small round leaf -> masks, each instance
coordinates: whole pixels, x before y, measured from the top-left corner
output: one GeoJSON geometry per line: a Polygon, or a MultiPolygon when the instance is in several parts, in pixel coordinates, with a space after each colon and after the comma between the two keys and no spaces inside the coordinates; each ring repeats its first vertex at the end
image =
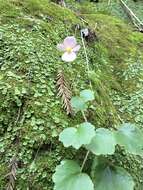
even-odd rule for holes
{"type": "Polygon", "coordinates": [[[83,98],[76,96],[72,98],[71,101],[71,105],[75,111],[75,112],[82,111],[86,110],[87,108],[87,106],[83,98]]]}
{"type": "Polygon", "coordinates": [[[83,89],[80,93],[80,97],[84,99],[85,103],[86,102],[94,100],[94,92],[88,89],[84,90],[83,89]]]}

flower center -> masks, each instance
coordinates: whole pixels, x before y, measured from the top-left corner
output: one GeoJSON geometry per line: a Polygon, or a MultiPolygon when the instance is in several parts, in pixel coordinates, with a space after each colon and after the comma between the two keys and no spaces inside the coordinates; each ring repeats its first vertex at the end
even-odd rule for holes
{"type": "Polygon", "coordinates": [[[67,47],[66,49],[67,53],[71,53],[72,52],[72,48],[71,47],[67,47]]]}

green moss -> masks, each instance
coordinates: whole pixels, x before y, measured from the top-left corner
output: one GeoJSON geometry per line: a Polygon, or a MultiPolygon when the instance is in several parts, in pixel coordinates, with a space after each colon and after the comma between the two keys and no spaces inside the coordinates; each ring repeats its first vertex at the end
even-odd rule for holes
{"type": "Polygon", "coordinates": [[[61,20],[65,21],[67,20],[73,22],[77,21],[76,16],[68,9],[63,8],[59,6],[54,3],[52,3],[46,0],[28,0],[22,1],[18,0],[14,0],[13,3],[16,5],[20,6],[22,10],[25,14],[29,14],[33,16],[40,17],[42,17],[47,16],[47,20],[49,16],[49,19],[53,20],[54,23],[55,19],[57,20],[61,20]],[[58,11],[54,11],[57,9],[58,9],[58,11]]]}
{"type": "Polygon", "coordinates": [[[14,17],[20,16],[20,9],[12,4],[10,0],[5,1],[1,0],[0,1],[0,14],[1,12],[0,18],[2,16],[9,17],[13,18],[14,17]]]}
{"type": "Polygon", "coordinates": [[[113,66],[114,77],[119,76],[116,79],[121,86],[126,90],[130,92],[136,89],[136,80],[131,82],[130,84],[130,81],[124,81],[123,78],[123,74],[126,69],[128,69],[128,65],[130,61],[131,63],[129,64],[134,64],[138,58],[139,54],[142,52],[142,48],[140,48],[142,43],[142,34],[136,32],[132,32],[132,28],[128,26],[120,20],[119,20],[112,16],[110,16],[99,14],[91,14],[85,15],[83,14],[84,17],[89,24],[89,26],[93,28],[93,30],[95,25],[96,27],[95,32],[100,42],[101,43],[96,45],[96,51],[99,51],[97,55],[95,55],[97,60],[98,58],[101,63],[101,55],[99,58],[96,56],[99,56],[99,52],[102,52],[102,56],[105,61],[106,61],[108,66],[113,66]]]}
{"type": "Polygon", "coordinates": [[[0,175],[1,173],[0,178],[0,188],[3,189],[4,188],[6,183],[5,184],[6,180],[6,175],[5,175],[8,171],[6,164],[1,164],[0,167],[0,175]]]}
{"type": "MultiPolygon", "coordinates": [[[[51,178],[52,174],[57,163],[64,158],[71,158],[75,156],[75,151],[71,150],[65,152],[64,148],[58,141],[58,135],[62,129],[69,126],[73,126],[83,121],[81,114],[71,117],[66,115],[66,112],[63,110],[61,100],[57,97],[56,78],[58,69],[63,69],[73,95],[78,94],[81,89],[89,88],[89,85],[84,55],[82,48],[79,53],[77,59],[74,63],[68,64],[61,61],[61,56],[56,49],[56,45],[60,42],[68,35],[75,35],[75,25],[78,24],[83,27],[88,27],[97,34],[98,42],[95,37],[91,42],[86,42],[87,51],[89,58],[91,70],[95,72],[90,74],[96,99],[86,114],[88,118],[95,126],[104,127],[111,127],[119,123],[120,117],[126,120],[135,120],[131,117],[134,113],[127,114],[128,118],[125,118],[125,113],[120,113],[119,109],[123,106],[121,102],[118,106],[116,103],[124,99],[123,94],[128,93],[135,93],[137,84],[142,78],[142,71],[137,71],[134,75],[134,69],[132,72],[132,66],[136,65],[138,60],[142,61],[142,34],[135,32],[123,22],[114,17],[101,14],[83,14],[82,16],[89,24],[83,24],[77,14],[70,10],[59,6],[46,0],[26,0],[22,1],[18,0],[0,1],[1,17],[0,42],[0,59],[2,64],[0,74],[0,88],[1,92],[0,97],[0,150],[4,156],[0,159],[0,163],[7,163],[14,154],[17,153],[21,168],[19,168],[18,176],[16,185],[18,189],[46,189],[50,190],[53,186],[51,178]],[[125,72],[130,76],[126,79],[125,72]],[[34,164],[32,165],[34,159],[34,164]]],[[[78,41],[81,45],[80,31],[76,30],[76,36],[78,41]]],[[[0,179],[1,188],[3,188],[5,180],[0,179]]],[[[7,169],[7,164],[0,174],[6,173],[7,169]]],[[[81,10],[85,8],[85,4],[79,6],[81,10]]],[[[135,170],[135,176],[142,173],[139,171],[137,175],[135,170]]],[[[138,187],[141,183],[137,181],[138,187]]],[[[139,69],[141,68],[141,64],[139,64],[139,69]]]]}

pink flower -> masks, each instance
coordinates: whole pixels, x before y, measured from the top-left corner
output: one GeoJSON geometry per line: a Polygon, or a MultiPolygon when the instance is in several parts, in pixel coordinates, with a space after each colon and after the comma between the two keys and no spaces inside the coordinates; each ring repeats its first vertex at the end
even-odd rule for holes
{"type": "Polygon", "coordinates": [[[64,52],[64,54],[62,56],[62,60],[66,62],[71,62],[75,60],[76,58],[76,54],[79,50],[80,49],[80,45],[77,45],[77,44],[76,40],[74,36],[69,36],[65,38],[63,43],[57,45],[57,49],[64,52]]]}

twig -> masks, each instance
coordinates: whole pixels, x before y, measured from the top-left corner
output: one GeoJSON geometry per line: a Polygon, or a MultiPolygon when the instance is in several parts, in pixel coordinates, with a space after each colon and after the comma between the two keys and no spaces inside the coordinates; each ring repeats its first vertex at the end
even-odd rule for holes
{"type": "Polygon", "coordinates": [[[15,124],[16,126],[20,118],[21,112],[21,105],[18,110],[17,118],[16,119],[15,124]]]}
{"type": "Polygon", "coordinates": [[[123,0],[119,0],[122,6],[131,20],[135,26],[136,27],[137,27],[139,31],[142,31],[143,29],[143,23],[142,22],[134,13],[126,4],[123,0]]]}
{"type": "MultiPolygon", "coordinates": [[[[17,178],[16,178],[18,167],[18,161],[17,156],[19,149],[19,140],[14,144],[16,144],[15,147],[16,151],[15,156],[14,154],[10,162],[9,167],[10,172],[5,176],[8,178],[8,182],[6,188],[6,190],[14,190],[15,188],[15,183],[17,178]]],[[[18,110],[17,116],[15,121],[14,123],[14,127],[17,126],[17,125],[19,121],[21,116],[22,106],[20,106],[18,110]]]]}
{"type": "Polygon", "coordinates": [[[80,16],[79,18],[83,21],[81,22],[88,24],[88,22],[80,16]]]}
{"type": "Polygon", "coordinates": [[[11,161],[10,164],[9,168],[10,166],[10,172],[5,176],[8,177],[9,181],[7,185],[6,190],[14,190],[15,187],[16,175],[18,167],[17,160],[16,161],[16,156],[14,156],[11,161]]]}

